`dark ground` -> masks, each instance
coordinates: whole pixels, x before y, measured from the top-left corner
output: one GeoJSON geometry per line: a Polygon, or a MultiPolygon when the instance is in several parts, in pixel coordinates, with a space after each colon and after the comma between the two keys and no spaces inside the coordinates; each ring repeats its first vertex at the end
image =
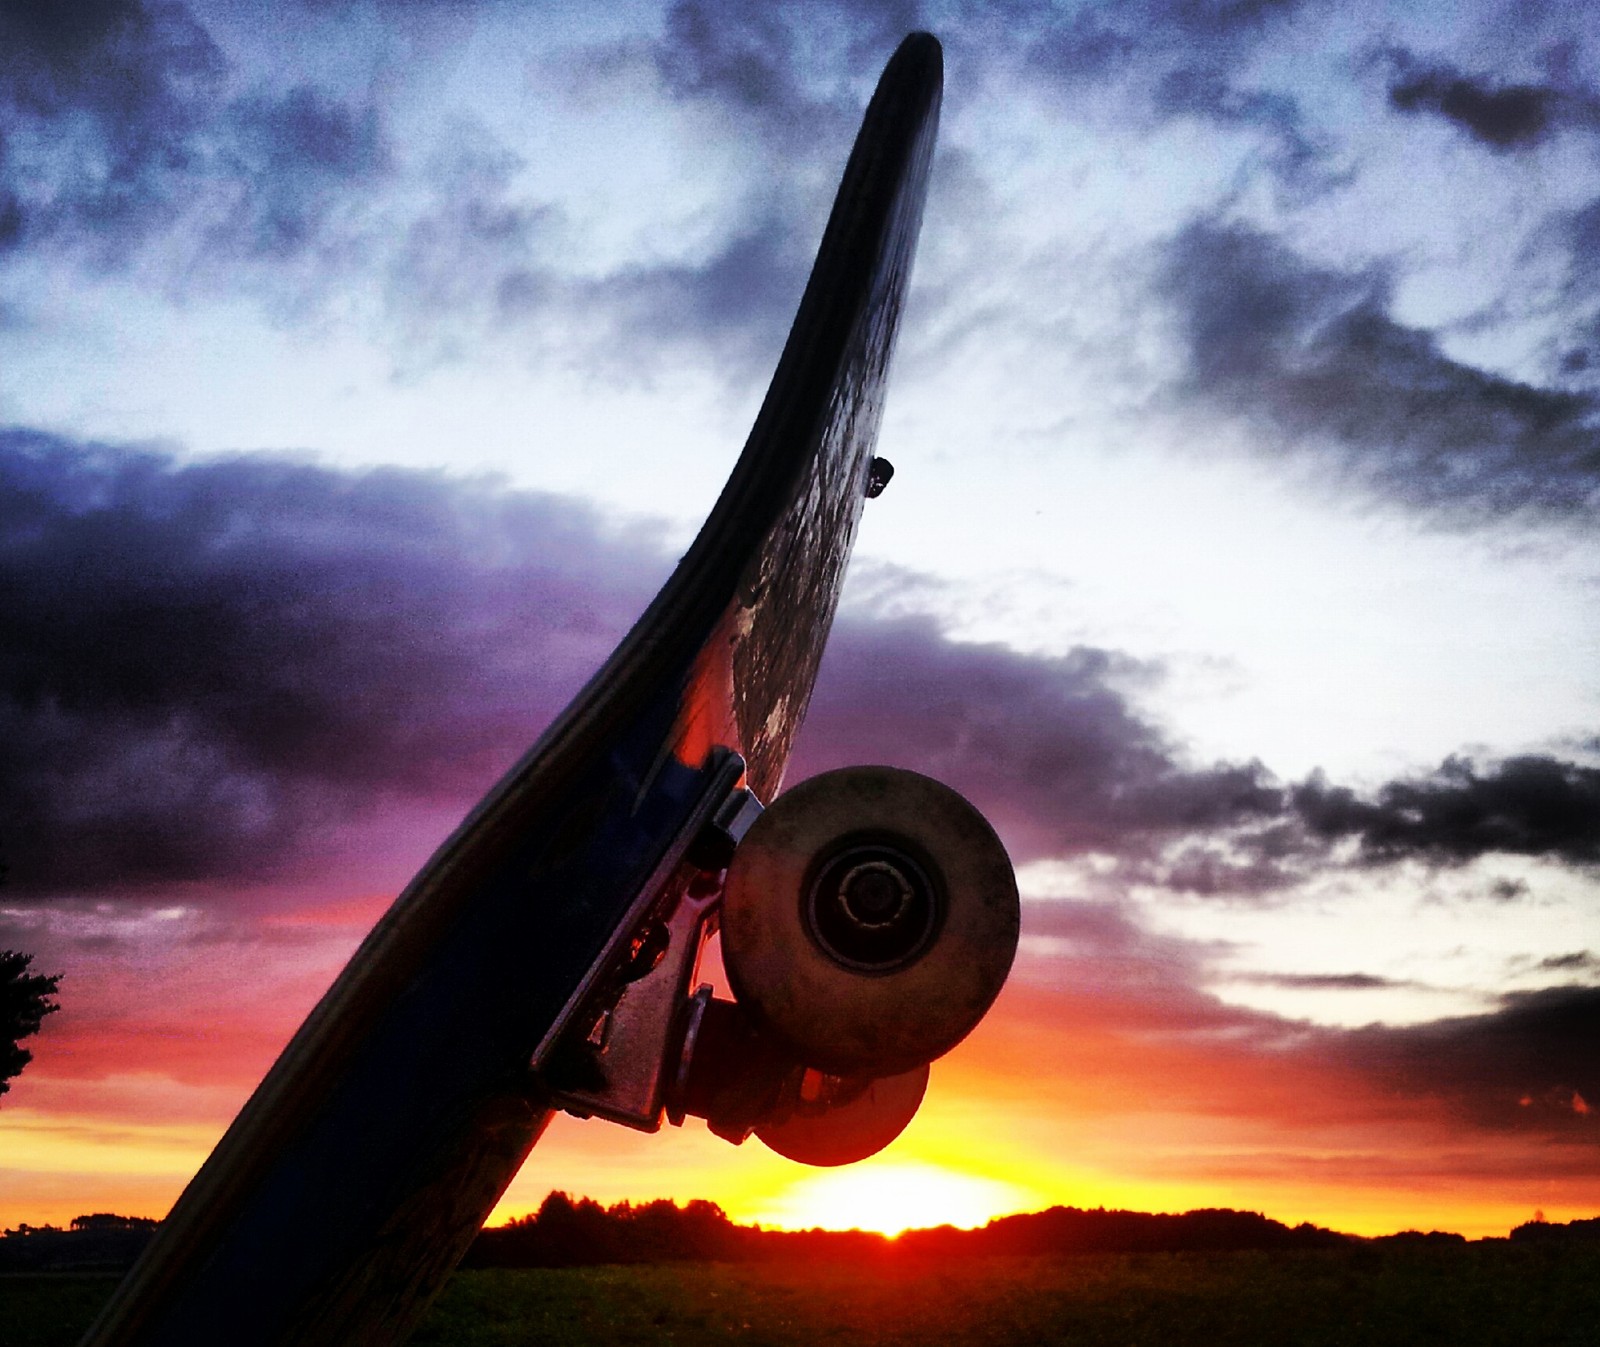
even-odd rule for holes
{"type": "MultiPolygon", "coordinates": [[[[458,1273],[415,1338],[416,1347],[509,1347],[524,1344],[740,1343],[811,1347],[820,1342],[847,1344],[1139,1344],[1271,1347],[1431,1344],[1449,1347],[1593,1347],[1600,1342],[1600,1244],[1546,1246],[1486,1243],[1440,1247],[1373,1245],[1300,1251],[982,1257],[952,1262],[911,1257],[849,1262],[639,1265],[549,1269],[485,1269],[458,1273]]],[[[116,1282],[111,1277],[62,1274],[0,1276],[0,1347],[70,1347],[116,1282]]]]}

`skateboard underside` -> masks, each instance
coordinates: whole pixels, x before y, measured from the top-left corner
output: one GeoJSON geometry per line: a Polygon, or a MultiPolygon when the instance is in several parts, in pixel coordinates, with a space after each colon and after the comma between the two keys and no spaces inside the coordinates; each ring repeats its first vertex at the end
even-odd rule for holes
{"type": "Polygon", "coordinates": [[[728,765],[762,801],[775,795],[817,671],[865,496],[887,373],[925,196],[942,80],[938,43],[916,34],[895,53],[866,114],[779,367],[740,460],[699,536],[652,605],[589,685],[436,853],[373,930],[229,1128],[84,1343],[366,1344],[399,1342],[448,1276],[551,1117],[549,1091],[528,1066],[535,1050],[615,952],[620,931],[730,784],[728,765]]]}

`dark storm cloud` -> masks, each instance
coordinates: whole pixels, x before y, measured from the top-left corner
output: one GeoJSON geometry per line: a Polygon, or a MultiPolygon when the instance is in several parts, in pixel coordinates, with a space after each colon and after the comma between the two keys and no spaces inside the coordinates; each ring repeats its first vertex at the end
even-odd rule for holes
{"type": "MultiPolygon", "coordinates": [[[[0,623],[9,638],[0,654],[0,810],[16,889],[40,894],[268,873],[321,827],[406,798],[469,804],[603,657],[667,563],[651,546],[607,534],[595,517],[571,502],[395,470],[353,475],[262,456],[182,465],[171,457],[9,430],[0,442],[0,623]]],[[[1258,766],[1185,771],[1113,684],[1138,666],[1098,650],[1049,661],[950,641],[930,622],[842,623],[814,709],[802,772],[845,761],[903,762],[949,779],[987,807],[1025,853],[1115,847],[1139,832],[1203,829],[1257,816],[1280,802],[1258,766]]]]}
{"type": "MultiPolygon", "coordinates": [[[[1418,862],[1451,867],[1493,855],[1535,856],[1576,867],[1600,863],[1600,770],[1548,757],[1524,756],[1482,766],[1452,757],[1430,774],[1391,781],[1367,796],[1329,783],[1320,773],[1297,785],[1283,786],[1260,762],[1189,764],[1176,744],[1141,712],[1131,694],[1160,670],[1111,651],[1081,647],[1060,658],[1020,653],[1006,647],[952,641],[927,617],[867,620],[846,616],[835,628],[790,779],[865,760],[906,767],[954,784],[993,820],[1017,861],[1098,852],[1119,858],[1118,884],[1143,883],[1201,897],[1250,901],[1275,898],[1329,868],[1418,862]]],[[[1489,893],[1502,902],[1522,896],[1527,889],[1514,881],[1489,893]]]]}
{"type": "MultiPolygon", "coordinates": [[[[669,566],[647,533],[619,533],[575,501],[395,469],[348,474],[268,455],[185,463],[167,454],[0,431],[0,827],[16,890],[37,895],[129,891],[187,879],[243,881],[306,869],[330,836],[423,806],[462,811],[526,745],[605,656],[669,566]]],[[[953,640],[930,618],[855,616],[837,624],[790,779],[864,760],[911,767],[962,789],[994,822],[1017,860],[1101,853],[1118,861],[1107,889],[1139,884],[1223,900],[1270,901],[1326,866],[1460,862],[1507,852],[1587,866],[1600,859],[1600,770],[1528,757],[1481,769],[1461,759],[1363,797],[1316,778],[1286,789],[1259,763],[1191,764],[1133,700],[1159,669],[1091,647],[1053,658],[953,640]]]]}
{"type": "Polygon", "coordinates": [[[1381,274],[1344,272],[1313,266],[1270,238],[1242,227],[1202,221],[1185,228],[1166,249],[1158,288],[1174,314],[1186,364],[1182,394],[1264,424],[1281,445],[1319,456],[1389,500],[1448,519],[1472,519],[1524,510],[1555,516],[1585,515],[1600,497],[1600,408],[1592,396],[1519,382],[1452,360],[1429,332],[1404,326],[1389,316],[1388,284],[1381,274]]]}
{"type": "Polygon", "coordinates": [[[231,90],[228,60],[201,22],[182,5],[134,3],[49,4],[25,3],[0,6],[0,249],[51,244],[79,249],[103,265],[125,265],[145,241],[186,219],[208,249],[241,258],[278,259],[310,247],[351,184],[369,181],[387,166],[387,153],[377,113],[371,105],[351,106],[307,85],[281,91],[231,90]]]}
{"type": "Polygon", "coordinates": [[[1432,1098],[1463,1119],[1491,1128],[1596,1135],[1596,1105],[1600,1090],[1600,987],[1563,986],[1507,995],[1493,1012],[1405,1026],[1376,1025],[1354,1031],[1325,1031],[1327,1056],[1353,1065],[1386,1092],[1399,1097],[1432,1098]]]}
{"type": "Polygon", "coordinates": [[[1149,675],[1137,662],[1108,651],[1080,647],[1060,659],[1021,654],[1000,646],[951,642],[929,618],[892,621],[844,621],[834,630],[792,777],[864,760],[905,767],[947,781],[968,796],[991,818],[1018,860],[1093,850],[1117,851],[1136,845],[1139,837],[1222,828],[1277,812],[1282,798],[1259,763],[1189,770],[1179,765],[1172,744],[1136,711],[1118,684],[1149,675]]]}
{"type": "MultiPolygon", "coordinates": [[[[576,503],[396,470],[351,475],[266,456],[183,464],[161,453],[75,443],[16,429],[0,437],[0,628],[0,810],[15,889],[27,893],[83,893],[189,879],[263,877],[339,823],[419,800],[466,806],[535,735],[642,608],[667,559],[644,542],[612,534],[576,503]]],[[[1020,856],[1138,848],[1140,839],[1223,828],[1274,814],[1283,799],[1257,764],[1187,770],[1116,685],[1145,675],[1135,663],[1101,650],[1050,660],[950,641],[931,621],[868,622],[843,621],[831,646],[796,775],[844,762],[898,762],[950,780],[990,812],[1020,856]]]]}
{"type": "Polygon", "coordinates": [[[352,475],[262,456],[183,465],[162,454],[71,443],[42,434],[11,430],[0,435],[0,771],[0,809],[12,889],[25,894],[80,893],[190,879],[259,878],[296,866],[296,848],[346,820],[410,800],[468,804],[522,749],[600,660],[643,602],[666,561],[647,543],[608,533],[594,514],[575,502],[391,469],[352,475]]]}
{"type": "Polygon", "coordinates": [[[1364,858],[1385,863],[1406,857],[1451,864],[1490,854],[1542,856],[1577,865],[1600,864],[1600,770],[1540,756],[1512,757],[1485,771],[1466,758],[1449,758],[1432,776],[1388,783],[1370,800],[1361,800],[1349,789],[1330,786],[1319,774],[1290,792],[1291,807],[1314,837],[1330,840],[1356,838],[1364,858]]]}
{"type": "Polygon", "coordinates": [[[1561,86],[1545,83],[1505,83],[1464,73],[1446,63],[1424,63],[1403,50],[1393,49],[1383,54],[1391,69],[1388,97],[1391,106],[1402,113],[1435,115],[1444,118],[1490,149],[1503,152],[1538,145],[1561,129],[1600,130],[1600,95],[1582,86],[1561,86]]]}

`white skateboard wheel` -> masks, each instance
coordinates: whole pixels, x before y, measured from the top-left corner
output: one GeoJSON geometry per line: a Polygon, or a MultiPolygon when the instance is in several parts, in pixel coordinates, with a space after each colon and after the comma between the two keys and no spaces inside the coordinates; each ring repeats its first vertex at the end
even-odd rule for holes
{"type": "Polygon", "coordinates": [[[818,1076],[819,1097],[807,1098],[806,1087],[817,1074],[810,1072],[792,1112],[780,1121],[764,1123],[755,1129],[755,1135],[772,1150],[792,1160],[814,1166],[831,1167],[855,1163],[877,1153],[898,1137],[914,1116],[926,1092],[930,1069],[924,1064],[914,1070],[887,1078],[847,1081],[818,1076]]]}
{"type": "Polygon", "coordinates": [[[1017,946],[1020,910],[1014,874],[1002,844],[981,814],[953,789],[911,771],[877,766],[847,768],[807,780],[776,799],[747,832],[729,867],[723,901],[723,957],[737,999],[805,1064],[835,1075],[889,1076],[909,1071],[950,1051],[979,1022],[1005,983],[1017,946]]]}

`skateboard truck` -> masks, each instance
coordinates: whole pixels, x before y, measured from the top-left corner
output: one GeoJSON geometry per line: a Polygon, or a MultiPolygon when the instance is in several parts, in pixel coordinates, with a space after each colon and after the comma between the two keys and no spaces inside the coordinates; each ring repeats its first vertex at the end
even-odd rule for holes
{"type": "Polygon", "coordinates": [[[678,1070],[690,992],[705,940],[715,930],[724,872],[745,832],[763,810],[755,795],[738,784],[744,773],[744,758],[731,750],[717,749],[708,757],[703,795],[643,888],[634,908],[533,1055],[531,1067],[552,1095],[552,1104],[580,1117],[599,1117],[646,1132],[659,1130],[667,1086],[678,1070]]]}
{"type": "Polygon", "coordinates": [[[849,768],[813,778],[783,795],[769,811],[742,785],[743,759],[719,749],[707,762],[705,791],[613,940],[534,1056],[533,1066],[555,1105],[581,1117],[600,1117],[647,1132],[698,1115],[714,1133],[738,1145],[752,1134],[788,1157],[821,1166],[848,1163],[874,1153],[900,1133],[921,1103],[931,1062],[965,1036],[991,1004],[1010,968],[1018,937],[1018,900],[1010,862],[985,819],[952,789],[914,773],[880,767],[849,768]],[[734,1001],[715,998],[709,984],[694,985],[704,941],[720,926],[734,1001]]]}

